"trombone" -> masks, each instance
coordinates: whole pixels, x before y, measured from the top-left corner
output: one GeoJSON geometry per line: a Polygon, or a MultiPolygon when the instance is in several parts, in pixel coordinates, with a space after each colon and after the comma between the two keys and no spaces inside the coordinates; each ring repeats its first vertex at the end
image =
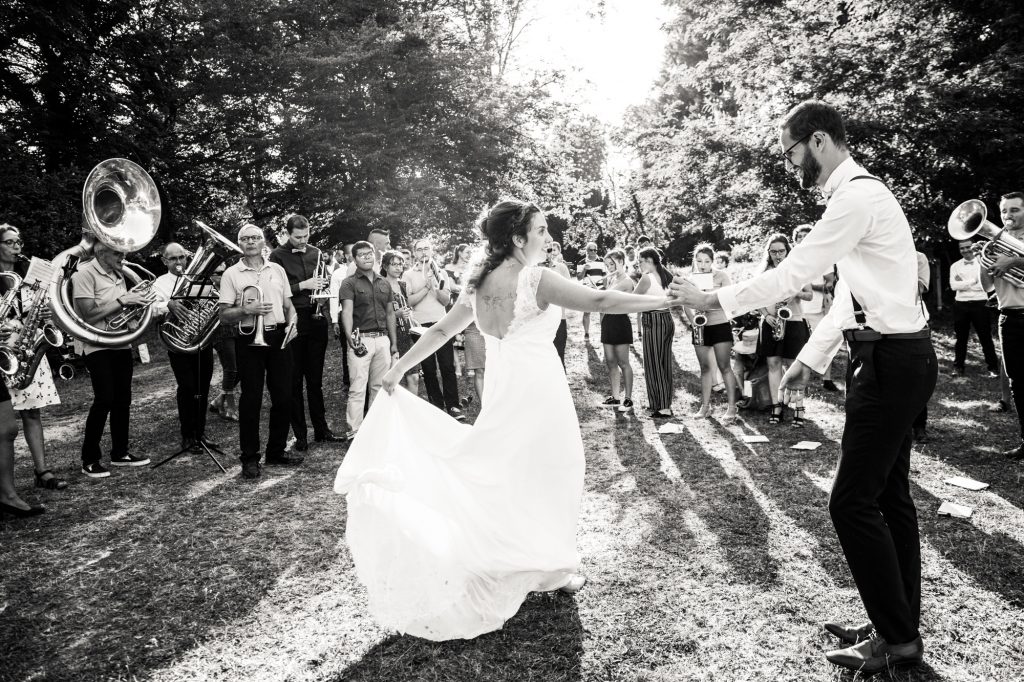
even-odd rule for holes
{"type": "MultiPolygon", "coordinates": [[[[239,333],[246,336],[253,335],[253,340],[249,345],[256,347],[264,347],[268,346],[264,338],[264,322],[262,314],[255,314],[250,324],[243,321],[238,322],[238,329],[239,333]]],[[[241,296],[241,305],[244,306],[250,303],[254,302],[261,305],[264,301],[264,295],[262,289],[257,285],[248,285],[242,289],[241,296]],[[255,290],[255,295],[247,298],[247,293],[251,290],[255,290]]]]}

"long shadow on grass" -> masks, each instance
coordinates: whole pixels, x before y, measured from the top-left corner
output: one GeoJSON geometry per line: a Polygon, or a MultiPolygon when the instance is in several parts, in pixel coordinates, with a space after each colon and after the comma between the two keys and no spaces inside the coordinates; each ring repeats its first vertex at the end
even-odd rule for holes
{"type": "MultiPolygon", "coordinates": [[[[5,575],[7,608],[0,616],[0,632],[17,633],[0,651],[0,678],[62,680],[103,679],[135,675],[166,666],[204,640],[210,631],[245,617],[287,572],[302,574],[327,569],[335,559],[343,524],[317,521],[320,533],[309,533],[309,500],[297,484],[282,480],[272,496],[236,479],[225,482],[218,493],[187,502],[176,487],[180,481],[162,480],[177,492],[159,492],[152,473],[138,480],[141,487],[153,486],[148,493],[110,486],[102,510],[108,514],[122,504],[132,510],[125,516],[104,522],[89,514],[97,523],[82,525],[72,537],[60,522],[37,528],[34,537],[18,535],[29,544],[14,547],[22,563],[36,570],[5,575]],[[277,496],[293,485],[295,495],[277,496]],[[39,564],[50,567],[40,575],[39,564]]],[[[341,517],[340,505],[328,513],[341,517]]]]}
{"type": "Polygon", "coordinates": [[[335,680],[374,682],[429,680],[475,680],[500,681],[540,680],[555,682],[581,680],[581,658],[583,650],[583,631],[574,597],[555,592],[531,594],[515,616],[507,622],[501,630],[469,640],[434,642],[410,636],[391,635],[373,647],[356,663],[344,670],[335,680]]]}
{"type": "Polygon", "coordinates": [[[635,503],[637,493],[656,500],[659,515],[650,536],[651,545],[669,554],[692,557],[712,549],[703,545],[708,539],[695,534],[687,513],[693,513],[717,542],[717,549],[730,567],[730,576],[745,583],[769,586],[778,583],[778,565],[768,549],[769,521],[747,487],[739,481],[728,476],[721,466],[687,430],[679,434],[654,435],[662,440],[666,451],[683,476],[684,482],[695,494],[691,496],[682,495],[678,483],[662,475],[659,453],[645,440],[640,423],[633,421],[615,428],[615,442],[620,462],[636,479],[636,489],[618,493],[622,507],[635,503]]]}
{"type": "Polygon", "coordinates": [[[930,544],[958,569],[972,577],[982,588],[1001,596],[1011,605],[1017,608],[1024,608],[1024,548],[1014,538],[1002,533],[989,534],[966,520],[937,516],[937,510],[943,500],[911,481],[912,494],[917,508],[922,541],[930,544]]]}
{"type": "Polygon", "coordinates": [[[812,478],[833,480],[840,445],[831,441],[812,422],[808,422],[803,429],[794,429],[787,425],[773,426],[763,431],[773,442],[764,444],[746,444],[735,440],[731,432],[719,427],[722,438],[732,440],[734,456],[750,475],[759,489],[776,503],[789,519],[820,542],[820,552],[815,552],[816,558],[840,586],[849,587],[853,585],[827,509],[828,494],[818,487],[812,478]],[[793,450],[789,447],[800,440],[816,440],[823,443],[822,447],[811,451],[793,450]]]}

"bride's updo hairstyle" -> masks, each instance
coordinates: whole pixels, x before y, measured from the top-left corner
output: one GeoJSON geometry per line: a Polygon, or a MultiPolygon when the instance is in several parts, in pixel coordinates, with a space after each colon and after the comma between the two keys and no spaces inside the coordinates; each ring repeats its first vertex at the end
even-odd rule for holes
{"type": "Polygon", "coordinates": [[[483,260],[470,278],[467,287],[471,292],[480,286],[487,276],[491,272],[512,255],[514,246],[513,237],[518,236],[525,239],[532,216],[542,211],[536,204],[515,199],[508,199],[498,203],[482,214],[478,221],[477,226],[486,242],[483,260]]]}

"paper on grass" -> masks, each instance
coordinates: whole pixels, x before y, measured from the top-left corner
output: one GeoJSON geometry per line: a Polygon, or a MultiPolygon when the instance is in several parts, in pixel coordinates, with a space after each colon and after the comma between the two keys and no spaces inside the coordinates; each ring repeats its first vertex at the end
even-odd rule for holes
{"type": "Polygon", "coordinates": [[[982,490],[989,487],[989,484],[978,481],[968,477],[958,476],[944,479],[944,483],[974,491],[982,490]]]}
{"type": "Polygon", "coordinates": [[[669,434],[680,433],[684,430],[681,425],[677,423],[673,423],[669,422],[661,425],[658,429],[658,433],[663,434],[669,434]]]}
{"type": "Polygon", "coordinates": [[[820,442],[812,441],[801,441],[791,447],[791,449],[806,450],[814,450],[822,444],[820,442]]]}
{"type": "Polygon", "coordinates": [[[762,434],[744,434],[742,437],[742,441],[745,443],[760,443],[769,442],[768,437],[762,434]]]}
{"type": "Polygon", "coordinates": [[[946,501],[944,501],[940,506],[937,513],[940,515],[949,516],[959,518],[969,518],[973,512],[973,508],[946,501]]]}

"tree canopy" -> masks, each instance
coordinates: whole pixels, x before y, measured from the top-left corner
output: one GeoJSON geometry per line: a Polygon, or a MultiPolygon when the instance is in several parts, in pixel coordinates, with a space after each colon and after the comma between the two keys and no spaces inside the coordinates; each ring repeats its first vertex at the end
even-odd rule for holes
{"type": "Polygon", "coordinates": [[[482,207],[508,192],[538,201],[554,214],[571,216],[599,180],[602,149],[596,122],[575,112],[561,97],[559,73],[537,73],[531,81],[508,83],[502,72],[514,40],[521,0],[163,0],[57,0],[47,3],[14,0],[0,7],[0,26],[8,39],[0,50],[0,140],[8,163],[0,170],[0,219],[26,227],[30,249],[76,241],[82,182],[92,165],[108,157],[123,156],[144,165],[158,182],[164,201],[163,239],[190,234],[189,222],[196,218],[229,232],[243,220],[278,228],[291,212],[308,216],[321,243],[331,245],[364,237],[371,226],[389,227],[398,241],[429,232],[448,240],[472,239],[472,221],[482,207]]]}
{"type": "Polygon", "coordinates": [[[618,138],[637,153],[640,163],[629,188],[638,200],[622,204],[626,222],[643,221],[679,246],[679,258],[697,239],[710,237],[721,243],[743,243],[814,220],[821,214],[817,192],[800,191],[784,171],[778,143],[778,122],[792,106],[810,97],[829,101],[842,110],[853,155],[871,171],[885,179],[902,203],[919,244],[947,244],[945,224],[953,208],[965,199],[982,197],[993,209],[1001,193],[1021,189],[1024,176],[1024,87],[1024,6],[1007,0],[984,0],[968,3],[939,0],[909,0],[898,3],[820,0],[697,2],[693,0],[665,0],[677,11],[670,25],[664,68],[652,100],[633,109],[618,138]]]}

